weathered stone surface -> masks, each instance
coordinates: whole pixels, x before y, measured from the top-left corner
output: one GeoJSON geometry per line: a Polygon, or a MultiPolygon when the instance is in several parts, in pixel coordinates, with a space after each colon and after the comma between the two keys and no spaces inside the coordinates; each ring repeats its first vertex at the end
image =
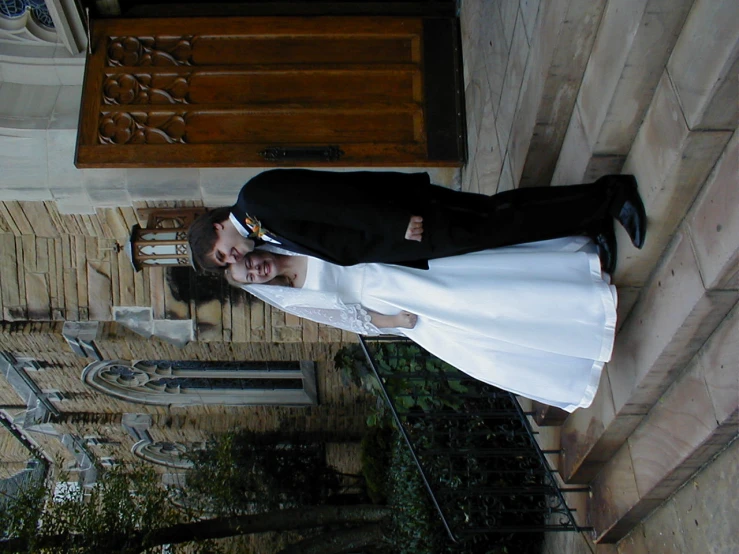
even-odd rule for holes
{"type": "Polygon", "coordinates": [[[516,111],[520,90],[522,84],[529,52],[529,46],[526,38],[525,29],[522,21],[517,19],[505,78],[501,94],[500,106],[497,113],[496,126],[500,146],[505,152],[509,147],[509,141],[516,111]]]}
{"type": "MultiPolygon", "coordinates": [[[[684,552],[704,552],[714,554],[733,553],[739,551],[739,537],[736,532],[736,516],[739,511],[739,496],[731,489],[731,485],[739,482],[739,441],[734,441],[730,446],[672,497],[668,502],[674,504],[680,524],[678,528],[682,533],[685,546],[684,552]]],[[[647,520],[644,527],[650,526],[651,522],[647,520]]]]}
{"type": "Polygon", "coordinates": [[[590,151],[590,140],[585,131],[582,121],[581,111],[577,103],[573,110],[560,152],[551,179],[551,185],[567,185],[580,182],[586,170],[589,158],[582,153],[590,151]]]}
{"type": "Polygon", "coordinates": [[[643,527],[639,525],[621,541],[617,545],[617,554],[643,554],[647,552],[646,539],[643,527]]]}
{"type": "MultiPolygon", "coordinates": [[[[705,128],[703,124],[704,117],[725,79],[736,81],[736,76],[729,76],[728,73],[734,65],[739,48],[739,26],[735,25],[739,17],[739,5],[731,0],[696,0],[670,58],[667,69],[674,84],[684,110],[686,121],[691,129],[705,128]]],[[[728,111],[727,121],[723,122],[719,128],[734,130],[736,123],[737,103],[734,95],[734,101],[719,108],[728,111]]]]}
{"type": "Polygon", "coordinates": [[[617,330],[619,330],[627,319],[638,299],[642,289],[635,287],[618,287],[617,324],[617,330]]]}
{"type": "Polygon", "coordinates": [[[739,184],[737,178],[739,174],[739,133],[734,133],[688,217],[688,229],[706,288],[722,288],[735,289],[739,288],[739,184]]]}
{"type": "MultiPolygon", "coordinates": [[[[604,467],[593,483],[594,492],[609,491],[622,482],[630,483],[632,478],[636,485],[636,494],[630,494],[625,498],[602,497],[591,513],[599,541],[612,542],[620,539],[637,520],[643,517],[681,486],[685,480],[734,438],[739,418],[739,385],[737,381],[737,361],[739,353],[739,332],[736,315],[739,308],[735,308],[711,337],[691,363],[652,409],[618,452],[604,467]],[[714,398],[717,383],[727,383],[727,389],[714,398]],[[627,456],[632,465],[627,469],[624,460],[627,456]],[[632,477],[623,477],[630,471],[632,477]]],[[[646,532],[647,542],[654,542],[659,538],[651,532],[646,532]]]]}
{"type": "Polygon", "coordinates": [[[627,512],[639,499],[632,462],[628,449],[624,448],[619,450],[591,485],[592,495],[590,507],[590,520],[596,531],[608,528],[610,523],[618,520],[619,516],[627,512]]]}
{"type": "Polygon", "coordinates": [[[49,287],[45,274],[40,274],[27,272],[25,275],[26,301],[28,317],[34,320],[46,320],[51,319],[50,306],[49,287]]]}
{"type": "Polygon", "coordinates": [[[609,375],[612,370],[608,363],[602,373],[598,391],[590,407],[577,410],[568,417],[561,429],[561,445],[562,451],[559,464],[560,474],[566,483],[588,483],[595,477],[602,466],[619,448],[640,421],[640,417],[629,416],[616,420],[616,412],[614,407],[609,375]]]}
{"type": "Polygon", "coordinates": [[[681,232],[676,237],[628,320],[621,330],[609,369],[615,409],[618,414],[645,414],[669,385],[677,371],[682,369],[736,302],[739,292],[710,293],[705,290],[690,243],[681,232]]]}
{"type": "Polygon", "coordinates": [[[698,355],[696,362],[701,365],[702,371],[717,421],[739,426],[739,303],[729,314],[718,329],[714,332],[707,344],[698,355]]]}
{"type": "Polygon", "coordinates": [[[104,321],[111,319],[112,300],[110,272],[110,262],[89,262],[87,265],[87,273],[89,302],[88,306],[89,310],[89,318],[93,320],[104,321]]]}
{"type": "Polygon", "coordinates": [[[644,528],[646,552],[687,552],[683,535],[680,529],[680,521],[676,510],[674,506],[668,505],[653,515],[650,519],[650,525],[644,528]]]}
{"type": "Polygon", "coordinates": [[[580,107],[583,126],[592,146],[599,135],[615,90],[639,28],[643,13],[647,5],[647,0],[626,0],[619,2],[608,2],[602,20],[584,75],[577,102],[580,107]]]}
{"type": "Polygon", "coordinates": [[[165,341],[180,347],[184,347],[189,342],[194,340],[194,325],[192,320],[180,320],[176,321],[164,320],[154,320],[151,334],[165,341]]]}
{"type": "MultiPolygon", "coordinates": [[[[646,5],[617,82],[609,101],[609,105],[604,119],[600,125],[593,149],[593,155],[627,155],[638,131],[670,54],[680,32],[693,0],[649,0],[646,5]]],[[[604,66],[595,71],[609,71],[604,66]]]]}
{"type": "Polygon", "coordinates": [[[540,51],[551,50],[551,64],[541,64],[546,73],[541,77],[544,81],[541,101],[536,116],[536,121],[520,179],[520,186],[545,186],[549,183],[558,184],[573,183],[572,175],[565,173],[557,179],[553,179],[568,128],[573,113],[575,101],[607,1],[573,1],[543,2],[540,7],[540,51]]]}
{"type": "Polygon", "coordinates": [[[152,308],[142,307],[129,307],[113,306],[113,320],[123,325],[129,329],[139,334],[148,338],[152,334],[153,324],[152,308]]]}
{"type": "Polygon", "coordinates": [[[726,131],[704,132],[691,132],[686,125],[679,101],[666,73],[661,79],[653,101],[623,168],[623,172],[636,175],[649,220],[648,237],[642,250],[638,251],[629,246],[628,238],[622,229],[617,228],[617,238],[620,246],[619,261],[616,277],[617,284],[639,286],[645,283],[653,267],[659,259],[674,233],[687,209],[691,205],[723,150],[731,135],[726,131]]]}
{"type": "Polygon", "coordinates": [[[629,438],[628,443],[635,470],[636,483],[641,498],[665,498],[672,491],[661,489],[662,482],[696,449],[700,446],[716,425],[711,400],[699,367],[694,366],[672,386],[644,421],[629,438]]]}

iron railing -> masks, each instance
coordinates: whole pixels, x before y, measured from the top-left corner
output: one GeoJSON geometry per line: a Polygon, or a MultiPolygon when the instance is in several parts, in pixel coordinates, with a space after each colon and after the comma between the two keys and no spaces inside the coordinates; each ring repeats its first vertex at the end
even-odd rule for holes
{"type": "MultiPolygon", "coordinates": [[[[364,352],[378,380],[390,410],[417,466],[424,483],[451,539],[456,542],[465,542],[476,535],[493,533],[525,533],[555,531],[581,531],[589,529],[578,526],[545,455],[559,451],[541,451],[527,416],[513,394],[473,379],[410,342],[395,338],[361,338],[364,352]]],[[[566,489],[580,493],[589,489],[566,489]]]]}

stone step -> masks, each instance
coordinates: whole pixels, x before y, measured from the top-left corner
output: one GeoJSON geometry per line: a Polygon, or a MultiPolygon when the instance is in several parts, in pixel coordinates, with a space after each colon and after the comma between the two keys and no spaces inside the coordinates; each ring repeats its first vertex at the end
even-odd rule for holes
{"type": "Polygon", "coordinates": [[[553,185],[592,181],[603,174],[620,172],[654,94],[657,85],[694,0],[621,0],[607,4],[587,65],[567,129],[552,180],[553,185]]]}
{"type": "Polygon", "coordinates": [[[589,408],[575,411],[565,422],[562,429],[562,475],[567,482],[585,483],[593,479],[601,467],[616,452],[671,383],[675,376],[689,361],[739,298],[739,189],[736,185],[737,165],[739,157],[739,133],[735,133],[656,271],[618,334],[612,360],[605,369],[598,394],[589,408]]]}
{"type": "Polygon", "coordinates": [[[553,174],[583,76],[603,14],[608,0],[552,0],[540,3],[539,14],[540,28],[537,46],[531,49],[530,57],[535,63],[530,64],[532,70],[527,73],[521,89],[520,103],[522,108],[518,112],[525,118],[532,118],[530,126],[518,126],[523,132],[515,134],[516,125],[510,141],[511,169],[514,180],[522,187],[549,185],[553,174]]]}
{"type": "Polygon", "coordinates": [[[619,228],[619,267],[613,280],[625,291],[634,306],[622,322],[613,357],[602,376],[600,389],[591,408],[576,411],[562,426],[562,472],[567,482],[588,483],[621,446],[739,298],[737,282],[737,251],[739,247],[739,210],[736,185],[737,113],[736,101],[726,102],[724,81],[737,82],[731,73],[736,67],[739,32],[732,23],[739,15],[739,4],[695,0],[624,166],[624,171],[637,175],[650,222],[646,245],[640,252],[631,247],[625,233],[619,228]],[[690,68],[703,59],[708,59],[694,77],[709,79],[688,87],[690,68]]]}
{"type": "Polygon", "coordinates": [[[739,360],[739,302],[679,377],[592,482],[592,500],[589,507],[589,521],[593,525],[596,542],[613,543],[624,537],[630,530],[673,493],[693,474],[736,437],[739,420],[739,382],[737,375],[739,360]]]}

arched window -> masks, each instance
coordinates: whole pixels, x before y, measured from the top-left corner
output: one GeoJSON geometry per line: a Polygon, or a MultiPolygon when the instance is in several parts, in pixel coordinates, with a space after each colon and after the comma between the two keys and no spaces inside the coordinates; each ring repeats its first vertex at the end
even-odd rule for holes
{"type": "Polygon", "coordinates": [[[315,378],[315,363],[310,361],[290,362],[181,361],[152,360],[136,361],[108,360],[93,362],[84,369],[82,375],[83,382],[105,394],[124,400],[146,404],[187,406],[194,405],[317,405],[315,378]]]}
{"type": "Polygon", "coordinates": [[[78,8],[73,0],[0,0],[0,42],[30,46],[41,46],[51,44],[63,43],[71,55],[82,51],[87,43],[81,16],[78,8]]]}

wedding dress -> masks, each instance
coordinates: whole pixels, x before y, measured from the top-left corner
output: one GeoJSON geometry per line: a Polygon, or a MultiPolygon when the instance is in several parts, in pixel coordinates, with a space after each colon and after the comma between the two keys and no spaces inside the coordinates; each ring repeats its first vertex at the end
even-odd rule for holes
{"type": "Polygon", "coordinates": [[[389,333],[407,336],[427,350],[474,378],[523,396],[571,411],[590,405],[595,394],[603,366],[610,358],[615,334],[616,314],[616,290],[602,276],[599,260],[591,243],[585,237],[574,237],[484,251],[430,261],[429,271],[387,264],[364,264],[342,267],[309,257],[305,284],[301,289],[264,285],[243,285],[245,289],[271,304],[295,315],[366,335],[389,333]],[[419,315],[415,329],[379,329],[372,324],[367,310],[390,315],[404,310],[419,315]]]}

